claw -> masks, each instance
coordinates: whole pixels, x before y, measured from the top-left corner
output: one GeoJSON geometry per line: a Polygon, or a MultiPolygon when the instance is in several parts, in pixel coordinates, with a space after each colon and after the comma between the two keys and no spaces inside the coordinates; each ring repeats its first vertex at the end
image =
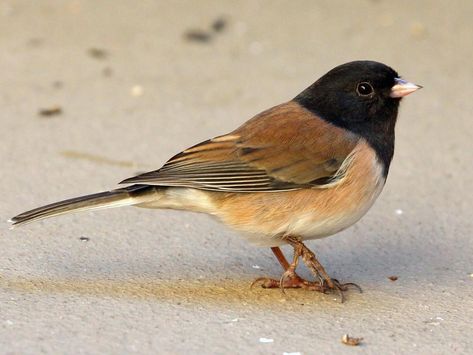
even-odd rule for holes
{"type": "Polygon", "coordinates": [[[287,271],[283,273],[280,279],[279,284],[280,287],[279,287],[283,295],[287,295],[286,294],[284,287],[284,282],[287,277],[287,271]]]}
{"type": "Polygon", "coordinates": [[[349,287],[352,287],[356,289],[361,293],[363,293],[362,288],[358,285],[355,283],[350,282],[348,283],[341,283],[336,279],[332,279],[335,285],[343,291],[347,291],[349,287]]]}
{"type": "Polygon", "coordinates": [[[360,292],[358,293],[363,293],[363,291],[361,287],[355,283],[353,283],[349,282],[351,283],[346,283],[342,284],[342,286],[348,289],[348,287],[352,287],[356,289],[356,290],[360,292]]]}
{"type": "Polygon", "coordinates": [[[345,300],[344,293],[341,289],[337,287],[336,289],[338,294],[339,294],[340,298],[340,303],[344,303],[345,300]]]}
{"type": "Polygon", "coordinates": [[[264,288],[272,288],[276,287],[273,285],[278,285],[278,283],[276,280],[265,277],[261,277],[256,279],[251,283],[250,288],[251,290],[257,283],[261,282],[261,287],[264,288]]]}
{"type": "Polygon", "coordinates": [[[360,286],[354,283],[346,283],[342,284],[336,279],[332,279],[332,280],[334,287],[332,288],[331,289],[337,292],[340,297],[341,302],[342,304],[345,300],[344,292],[348,291],[348,287],[353,287],[357,289],[362,294],[362,290],[360,286]]]}
{"type": "Polygon", "coordinates": [[[285,288],[291,287],[292,288],[297,287],[299,288],[305,286],[306,282],[308,281],[304,280],[297,275],[294,270],[296,268],[291,265],[282,275],[279,282],[281,291],[284,295],[286,295],[285,288]],[[286,280],[288,280],[288,282],[286,285],[286,280]]]}

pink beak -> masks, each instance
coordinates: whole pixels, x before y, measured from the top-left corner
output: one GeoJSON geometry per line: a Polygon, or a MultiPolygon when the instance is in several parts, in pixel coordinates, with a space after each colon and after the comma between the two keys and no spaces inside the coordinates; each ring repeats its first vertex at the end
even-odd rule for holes
{"type": "Polygon", "coordinates": [[[396,78],[395,81],[395,85],[391,88],[390,97],[395,98],[401,98],[417,90],[422,88],[422,86],[414,84],[400,78],[396,78]]]}

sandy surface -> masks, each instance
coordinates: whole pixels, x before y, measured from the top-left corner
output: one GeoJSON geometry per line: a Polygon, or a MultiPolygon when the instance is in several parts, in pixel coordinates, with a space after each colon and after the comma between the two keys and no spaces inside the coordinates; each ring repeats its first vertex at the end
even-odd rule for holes
{"type": "Polygon", "coordinates": [[[156,3],[152,1],[5,1],[0,2],[0,154],[2,185],[1,220],[38,205],[81,194],[112,188],[122,179],[160,166],[170,155],[211,136],[227,132],[261,110],[291,98],[333,66],[354,59],[382,60],[425,88],[403,102],[397,133],[397,150],[387,186],[376,205],[360,223],[338,236],[310,243],[333,276],[361,284],[365,294],[350,293],[344,305],[329,296],[292,290],[285,297],[277,290],[249,289],[250,281],[261,275],[279,276],[280,270],[269,249],[256,248],[206,215],[127,208],[57,218],[10,231],[6,222],[0,230],[0,354],[246,353],[250,354],[319,353],[420,354],[471,353],[473,308],[472,165],[473,32],[471,22],[473,2],[393,1],[245,1],[237,2],[185,1],[156,3]],[[187,41],[182,35],[191,28],[206,31],[218,16],[226,17],[228,26],[205,42],[187,41]],[[339,341],[345,332],[365,339],[359,348],[348,347],[339,341]],[[61,105],[61,115],[38,116],[38,110],[61,105]],[[399,276],[395,283],[387,277],[399,276]]]}

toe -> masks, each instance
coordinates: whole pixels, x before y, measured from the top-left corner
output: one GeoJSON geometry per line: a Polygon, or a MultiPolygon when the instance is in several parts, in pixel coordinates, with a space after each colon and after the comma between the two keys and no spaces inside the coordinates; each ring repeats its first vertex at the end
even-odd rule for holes
{"type": "Polygon", "coordinates": [[[249,288],[253,288],[256,284],[260,284],[262,288],[278,288],[280,287],[280,283],[277,280],[265,277],[260,277],[253,281],[249,288]]]}

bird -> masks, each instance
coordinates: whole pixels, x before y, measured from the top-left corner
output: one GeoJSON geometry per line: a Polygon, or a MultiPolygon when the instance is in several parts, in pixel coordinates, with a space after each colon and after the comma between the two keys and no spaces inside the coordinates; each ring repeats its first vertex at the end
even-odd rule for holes
{"type": "Polygon", "coordinates": [[[120,181],[123,186],[112,190],[69,199],[30,210],[11,218],[12,227],[51,217],[75,212],[127,206],[160,209],[185,210],[209,214],[238,232],[253,244],[270,248],[284,270],[280,278],[260,277],[253,284],[260,283],[263,288],[299,288],[326,293],[338,293],[343,301],[345,292],[350,286],[362,290],[356,283],[342,283],[330,277],[312,250],[306,246],[306,241],[331,236],[353,225],[369,210],[385,185],[394,152],[395,126],[401,99],[423,87],[400,77],[396,71],[383,63],[367,60],[358,60],[336,66],[291,100],[268,109],[254,116],[232,132],[209,139],[184,150],[167,161],[161,168],[120,181]],[[313,280],[302,279],[296,272],[300,258],[314,276],[313,280]],[[280,248],[283,244],[293,247],[292,262],[288,261],[280,248]]]}

